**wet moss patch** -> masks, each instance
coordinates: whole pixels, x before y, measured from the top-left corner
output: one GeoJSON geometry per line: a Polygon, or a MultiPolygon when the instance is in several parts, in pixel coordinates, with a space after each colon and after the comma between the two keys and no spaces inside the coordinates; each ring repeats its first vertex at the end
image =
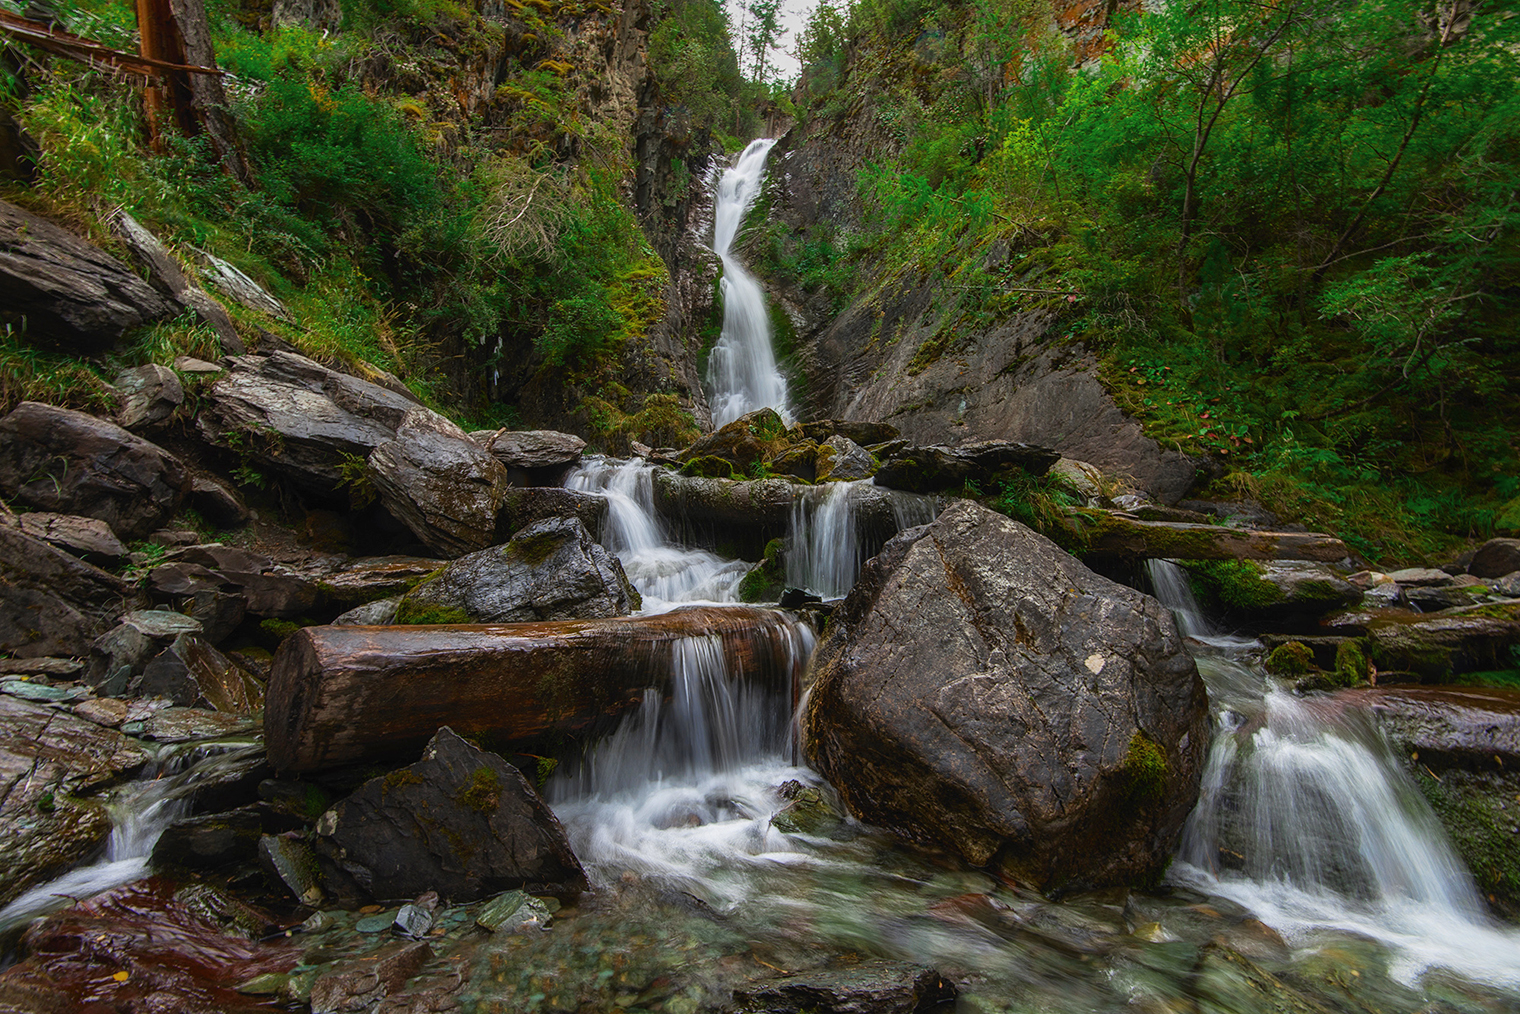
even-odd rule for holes
{"type": "Polygon", "coordinates": [[[455,795],[455,799],[463,806],[481,813],[494,812],[499,806],[503,788],[501,780],[496,771],[490,767],[482,766],[474,770],[468,780],[455,795]]]}

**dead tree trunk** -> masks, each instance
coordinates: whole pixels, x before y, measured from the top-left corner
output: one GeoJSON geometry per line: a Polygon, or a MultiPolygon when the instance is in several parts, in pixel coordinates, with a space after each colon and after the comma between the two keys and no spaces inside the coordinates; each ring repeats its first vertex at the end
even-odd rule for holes
{"type": "MultiPolygon", "coordinates": [[[[166,134],[172,130],[190,138],[205,132],[228,172],[247,186],[250,182],[249,172],[230,111],[221,75],[169,68],[145,90],[144,98],[151,139],[155,151],[164,151],[166,134]]],[[[175,67],[216,68],[215,53],[202,0],[137,0],[141,56],[175,67]]]]}

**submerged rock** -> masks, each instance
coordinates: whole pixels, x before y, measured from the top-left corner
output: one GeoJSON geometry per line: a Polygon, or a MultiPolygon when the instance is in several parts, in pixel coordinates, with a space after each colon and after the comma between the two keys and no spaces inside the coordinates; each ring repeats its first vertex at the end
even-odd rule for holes
{"type": "Polygon", "coordinates": [[[497,755],[479,750],[445,727],[439,730],[418,763],[371,781],[323,815],[317,826],[325,857],[367,894],[379,898],[414,897],[432,889],[454,902],[473,900],[516,887],[556,895],[575,895],[587,887],[585,876],[556,818],[516,768],[497,755]]]}
{"type": "Polygon", "coordinates": [[[573,517],[545,519],[520,530],[507,544],[473,553],[452,562],[401,599],[396,622],[438,622],[439,613],[460,622],[517,622],[538,620],[585,619],[627,615],[638,605],[638,598],[618,560],[593,540],[580,521],[573,517]]]}
{"type": "Polygon", "coordinates": [[[0,495],[35,509],[103,519],[120,539],[140,539],[162,526],[180,505],[190,486],[190,477],[178,457],[108,421],[84,413],[33,402],[23,402],[0,422],[0,495]]]}
{"type": "Polygon", "coordinates": [[[1097,576],[1032,530],[964,500],[946,509],[933,524],[902,532],[865,566],[860,581],[833,617],[830,636],[818,649],[804,729],[808,756],[855,815],[917,841],[951,847],[977,866],[992,863],[1042,885],[1121,883],[1152,876],[1164,865],[1196,794],[1209,734],[1204,687],[1169,614],[1155,599],[1097,576]]]}
{"type": "Polygon", "coordinates": [[[816,1014],[926,1014],[953,1001],[959,990],[932,968],[892,961],[867,961],[843,968],[801,972],[764,980],[735,989],[733,1004],[725,1009],[732,1014],[769,1014],[776,1011],[807,1011],[816,1014]]]}

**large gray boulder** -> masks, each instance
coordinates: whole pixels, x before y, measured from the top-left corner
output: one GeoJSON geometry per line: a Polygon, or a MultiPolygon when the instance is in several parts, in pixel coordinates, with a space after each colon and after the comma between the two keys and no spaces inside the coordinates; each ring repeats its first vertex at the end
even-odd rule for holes
{"type": "Polygon", "coordinates": [[[569,470],[580,461],[586,442],[576,435],[550,430],[523,430],[474,431],[469,435],[481,444],[507,468],[516,484],[526,486],[557,486],[569,470]]]}
{"type": "Polygon", "coordinates": [[[559,895],[575,895],[586,888],[586,878],[556,817],[516,768],[497,755],[475,748],[445,726],[432,738],[419,762],[392,774],[372,779],[324,814],[317,823],[319,847],[340,883],[380,899],[414,897],[431,890],[454,902],[471,901],[514,888],[559,895]]]}
{"type": "Polygon", "coordinates": [[[397,615],[401,622],[431,610],[456,610],[475,622],[519,622],[539,620],[592,619],[628,615],[639,600],[617,559],[595,542],[580,521],[572,517],[543,519],[518,532],[507,544],[476,552],[455,560],[404,597],[397,615]]]}
{"type": "Polygon", "coordinates": [[[96,518],[105,521],[122,540],[140,539],[161,527],[180,505],[190,486],[190,475],[176,456],[112,423],[84,413],[33,402],[23,402],[0,422],[0,494],[34,509],[96,518]]]}
{"type": "Polygon", "coordinates": [[[53,223],[5,201],[0,201],[0,323],[23,327],[28,341],[60,347],[74,353],[91,354],[108,350],[127,330],[172,316],[178,309],[112,255],[53,223]]]}
{"type": "Polygon", "coordinates": [[[1032,530],[968,501],[959,501],[931,524],[899,533],[863,570],[860,580],[833,617],[830,635],[818,650],[804,728],[807,755],[857,816],[919,842],[954,849],[975,865],[991,865],[1045,887],[1124,883],[1154,875],[1164,866],[1197,793],[1209,734],[1204,687],[1169,612],[1153,598],[1098,576],[1032,530]]]}
{"type": "Polygon", "coordinates": [[[126,604],[129,590],[120,579],[12,527],[0,526],[0,649],[21,657],[70,656],[87,654],[93,641],[112,626],[126,604]]]}
{"type": "Polygon", "coordinates": [[[427,546],[445,556],[456,557],[495,544],[497,519],[512,483],[504,466],[468,437],[456,425],[429,409],[416,409],[402,420],[393,439],[380,444],[368,455],[367,472],[383,505],[427,546]]]}
{"type": "Polygon", "coordinates": [[[286,351],[266,356],[232,357],[227,373],[211,387],[196,421],[202,435],[211,443],[239,454],[258,466],[282,474],[302,488],[329,495],[343,483],[355,479],[355,458],[362,460],[380,445],[393,439],[406,416],[420,407],[415,400],[384,387],[327,368],[305,357],[286,351]]]}

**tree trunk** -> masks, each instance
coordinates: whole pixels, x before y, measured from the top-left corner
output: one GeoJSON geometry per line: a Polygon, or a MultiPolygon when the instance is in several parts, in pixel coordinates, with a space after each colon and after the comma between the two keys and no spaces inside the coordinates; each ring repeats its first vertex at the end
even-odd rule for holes
{"type": "Polygon", "coordinates": [[[304,628],[287,639],[276,656],[266,696],[265,733],[270,764],[282,775],[394,759],[412,759],[443,724],[496,750],[541,753],[563,746],[565,738],[595,732],[640,703],[647,687],[668,693],[672,678],[672,645],[685,637],[721,636],[730,674],[783,691],[794,685],[792,666],[801,662],[780,613],[763,609],[693,607],[661,615],[514,624],[389,627],[336,626],[304,628]]]}
{"type": "MultiPolygon", "coordinates": [[[[167,69],[159,82],[146,88],[144,98],[153,150],[163,152],[165,134],[172,129],[189,138],[206,131],[227,171],[246,186],[251,180],[220,75],[167,69]]],[[[216,68],[215,55],[203,0],[137,0],[141,56],[181,66],[216,68]]]]}

